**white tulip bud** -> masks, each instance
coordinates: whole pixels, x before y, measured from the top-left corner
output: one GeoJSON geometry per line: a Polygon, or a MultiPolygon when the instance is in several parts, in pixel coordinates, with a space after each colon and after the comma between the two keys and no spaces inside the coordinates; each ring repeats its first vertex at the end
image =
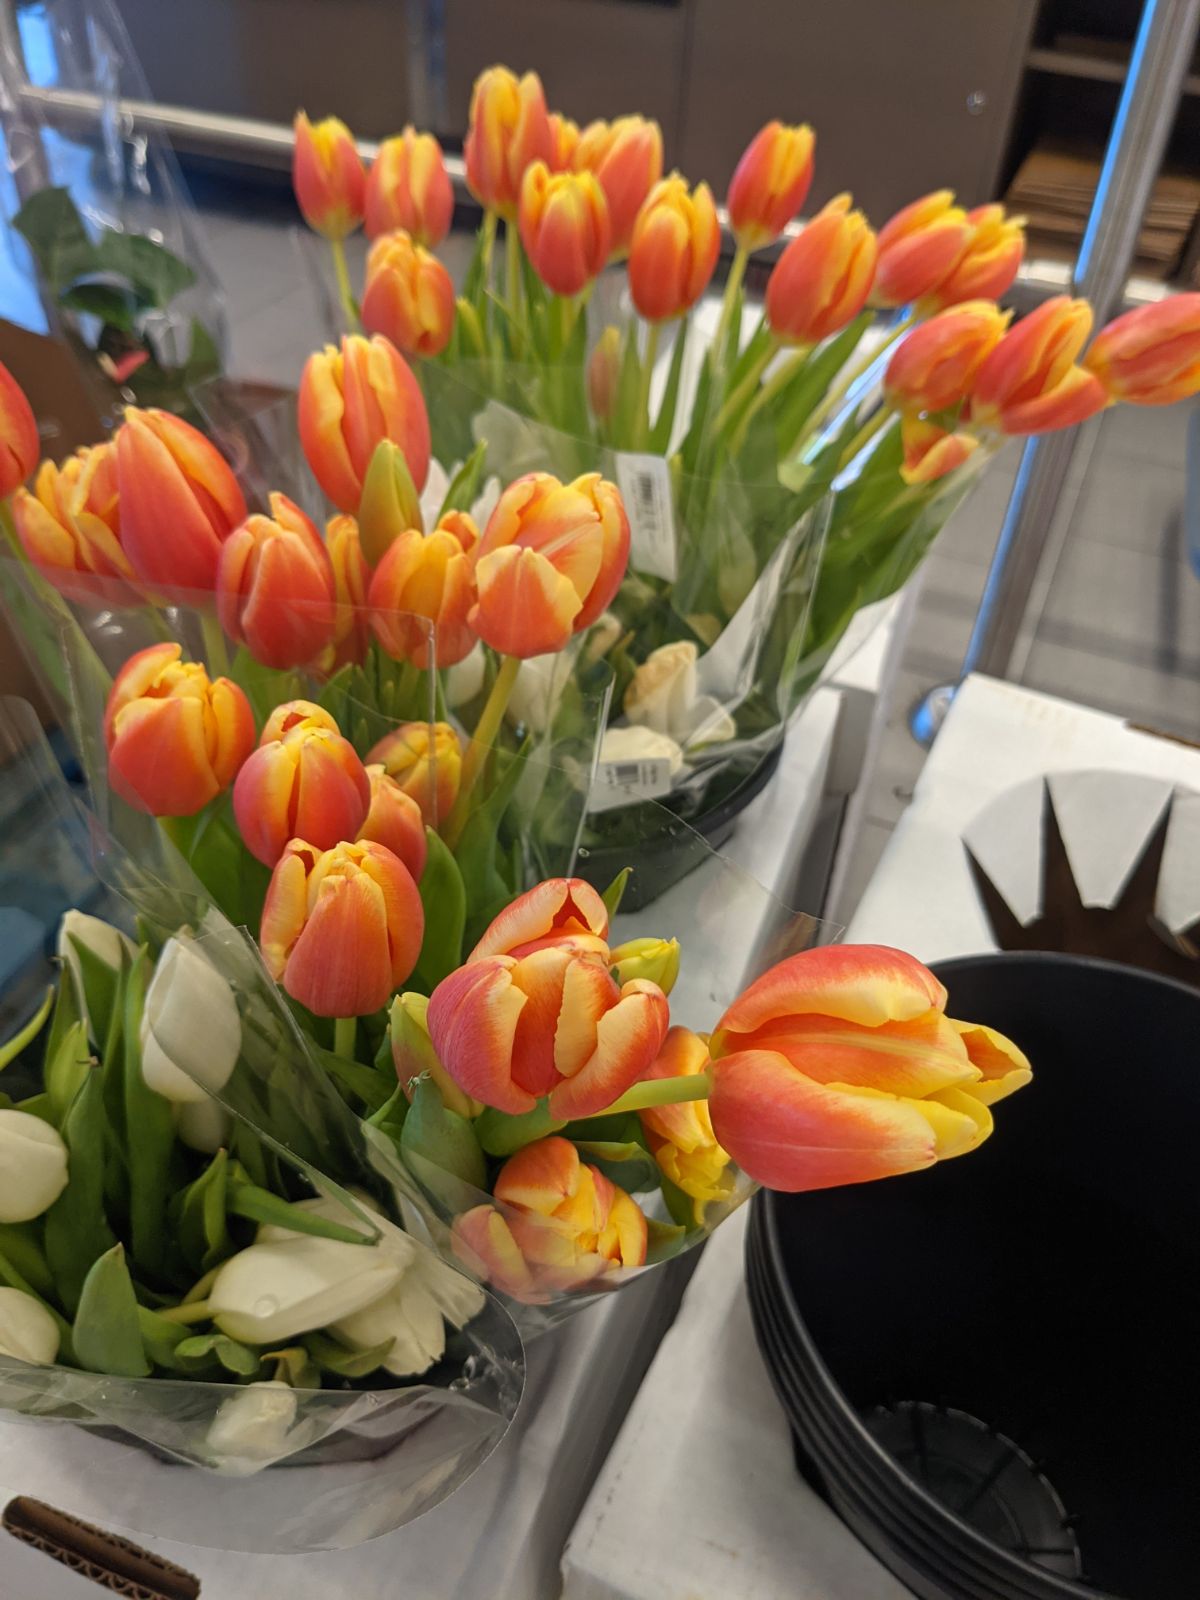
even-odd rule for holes
{"type": "Polygon", "coordinates": [[[57,1357],[60,1342],[58,1327],[47,1309],[31,1295],[10,1287],[0,1287],[0,1355],[36,1365],[52,1365],[57,1357]]]}
{"type": "Polygon", "coordinates": [[[201,1103],[224,1086],[234,1070],[241,1048],[241,1027],[233,990],[192,942],[176,935],[165,943],[146,995],[140,1033],[143,1077],[150,1088],[175,1103],[201,1103]]]}
{"type": "Polygon", "coordinates": [[[233,1120],[230,1114],[217,1101],[206,1097],[203,1101],[175,1103],[175,1122],[177,1135],[184,1145],[199,1153],[212,1155],[222,1148],[227,1148],[233,1120]]]}
{"type": "Polygon", "coordinates": [[[445,1352],[445,1327],[441,1312],[430,1294],[407,1275],[386,1295],[358,1312],[331,1324],[330,1331],[342,1342],[356,1348],[370,1348],[391,1340],[391,1348],[383,1363],[384,1369],[397,1376],[415,1376],[427,1371],[445,1352]]]}
{"type": "Polygon", "coordinates": [[[616,615],[605,610],[587,632],[583,649],[584,659],[589,662],[597,661],[607,654],[622,636],[625,631],[624,625],[616,615]]]}
{"type": "Polygon", "coordinates": [[[17,1223],[39,1217],[52,1205],[66,1187],[68,1180],[68,1154],[66,1145],[55,1128],[34,1115],[14,1109],[0,1109],[0,1223],[17,1223]]]}
{"type": "Polygon", "coordinates": [[[101,919],[72,908],[64,913],[59,925],[56,949],[57,956],[72,976],[75,990],[91,1033],[90,1020],[86,1014],[86,1003],[77,945],[82,945],[116,974],[121,969],[123,954],[133,957],[136,953],[136,946],[124,932],[101,919]]]}
{"type": "Polygon", "coordinates": [[[250,1344],[280,1344],[300,1334],[321,1329],[360,1310],[390,1291],[401,1278],[403,1269],[378,1248],[316,1237],[299,1236],[255,1244],[227,1260],[219,1269],[207,1297],[215,1324],[231,1337],[250,1344]]]}
{"type": "Polygon", "coordinates": [[[636,670],[624,696],[623,709],[630,722],[670,736],[682,743],[691,725],[693,704],[697,694],[697,645],[691,641],[676,641],[655,649],[636,670]]]}
{"type": "Polygon", "coordinates": [[[451,711],[468,703],[480,693],[483,685],[486,663],[482,644],[477,642],[464,659],[446,668],[444,676],[444,684],[446,703],[451,711]]]}
{"type": "Polygon", "coordinates": [[[207,1432],[207,1443],[213,1455],[212,1465],[222,1472],[237,1475],[253,1473],[286,1452],[287,1436],[297,1417],[297,1396],[289,1384],[276,1380],[251,1383],[220,1406],[207,1432]]]}
{"type": "Polygon", "coordinates": [[[546,732],[554,721],[565,689],[572,675],[573,663],[568,655],[560,652],[522,659],[506,708],[506,716],[510,722],[538,734],[546,732]]]}

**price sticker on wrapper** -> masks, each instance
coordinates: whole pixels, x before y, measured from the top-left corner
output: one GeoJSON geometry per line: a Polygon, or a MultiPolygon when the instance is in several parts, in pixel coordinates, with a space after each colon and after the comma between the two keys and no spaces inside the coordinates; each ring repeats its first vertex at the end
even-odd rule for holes
{"type": "Polygon", "coordinates": [[[652,454],[618,452],[616,458],[617,481],[625,504],[631,531],[631,552],[630,565],[634,570],[674,581],[677,575],[677,560],[670,469],[665,457],[652,454]]]}
{"type": "Polygon", "coordinates": [[[588,797],[588,811],[594,813],[665,796],[672,788],[671,762],[667,758],[643,757],[635,760],[599,761],[588,797]]]}

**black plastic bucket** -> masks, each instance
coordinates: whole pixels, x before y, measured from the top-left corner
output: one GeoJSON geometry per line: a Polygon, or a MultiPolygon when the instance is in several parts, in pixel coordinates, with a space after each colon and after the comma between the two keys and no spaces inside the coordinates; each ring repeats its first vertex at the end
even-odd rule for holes
{"type": "Polygon", "coordinates": [[[997,1133],[977,1154],[907,1178],[805,1195],[760,1194],[755,1201],[746,1253],[750,1297],[759,1342],[796,1435],[798,1463],[874,1553],[923,1600],[1049,1600],[1102,1595],[1131,1600],[1197,1600],[1200,1576],[1200,990],[1110,963],[1058,955],[1010,954],[947,962],[936,969],[950,991],[950,1014],[988,1023],[1011,1035],[1034,1061],[1034,1083],[997,1109],[997,1133]]]}

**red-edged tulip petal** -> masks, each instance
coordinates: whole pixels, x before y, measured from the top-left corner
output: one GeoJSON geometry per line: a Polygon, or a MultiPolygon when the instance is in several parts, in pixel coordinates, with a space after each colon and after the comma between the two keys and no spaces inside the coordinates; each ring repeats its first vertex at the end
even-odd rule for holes
{"type": "Polygon", "coordinates": [[[470,1097],[501,1111],[518,1114],[534,1109],[537,1098],[513,1082],[512,1073],[513,1047],[519,1021],[528,997],[513,983],[514,962],[510,957],[493,956],[458,969],[439,984],[430,998],[427,1021],[434,1048],[450,1076],[470,1097]]]}
{"type": "Polygon", "coordinates": [[[579,878],[553,878],[544,881],[517,898],[493,920],[467,959],[471,962],[491,954],[510,954],[534,942],[554,937],[578,934],[594,935],[604,941],[608,933],[608,912],[601,897],[591,885],[579,878]]]}
{"type": "Polygon", "coordinates": [[[623,986],[618,1003],[597,1021],[595,1052],[578,1070],[550,1093],[550,1109],[553,1117],[567,1119],[591,1115],[603,1109],[643,1076],[660,1051],[669,1023],[669,1002],[657,986],[637,979],[623,986]]]}

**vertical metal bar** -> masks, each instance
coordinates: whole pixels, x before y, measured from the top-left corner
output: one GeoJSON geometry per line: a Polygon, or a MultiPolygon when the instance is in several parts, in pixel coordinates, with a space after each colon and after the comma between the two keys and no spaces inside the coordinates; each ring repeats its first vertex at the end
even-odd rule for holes
{"type": "Polygon", "coordinates": [[[0,126],[7,149],[7,161],[18,195],[22,202],[51,184],[51,176],[37,121],[27,113],[21,94],[29,83],[16,13],[16,0],[0,0],[0,126]]]}
{"type": "MultiPolygon", "coordinates": [[[[1098,322],[1106,319],[1119,303],[1130,270],[1145,209],[1159,171],[1194,48],[1200,16],[1200,0],[1145,0],[1134,47],[1074,274],[1075,289],[1092,301],[1098,322]]],[[[1078,430],[1071,429],[1028,441],[998,539],[960,677],[977,670],[1001,677],[1008,674],[1039,566],[1078,439],[1078,430]]],[[[923,741],[933,737],[953,694],[946,687],[932,692],[913,715],[913,731],[923,741]]]]}

